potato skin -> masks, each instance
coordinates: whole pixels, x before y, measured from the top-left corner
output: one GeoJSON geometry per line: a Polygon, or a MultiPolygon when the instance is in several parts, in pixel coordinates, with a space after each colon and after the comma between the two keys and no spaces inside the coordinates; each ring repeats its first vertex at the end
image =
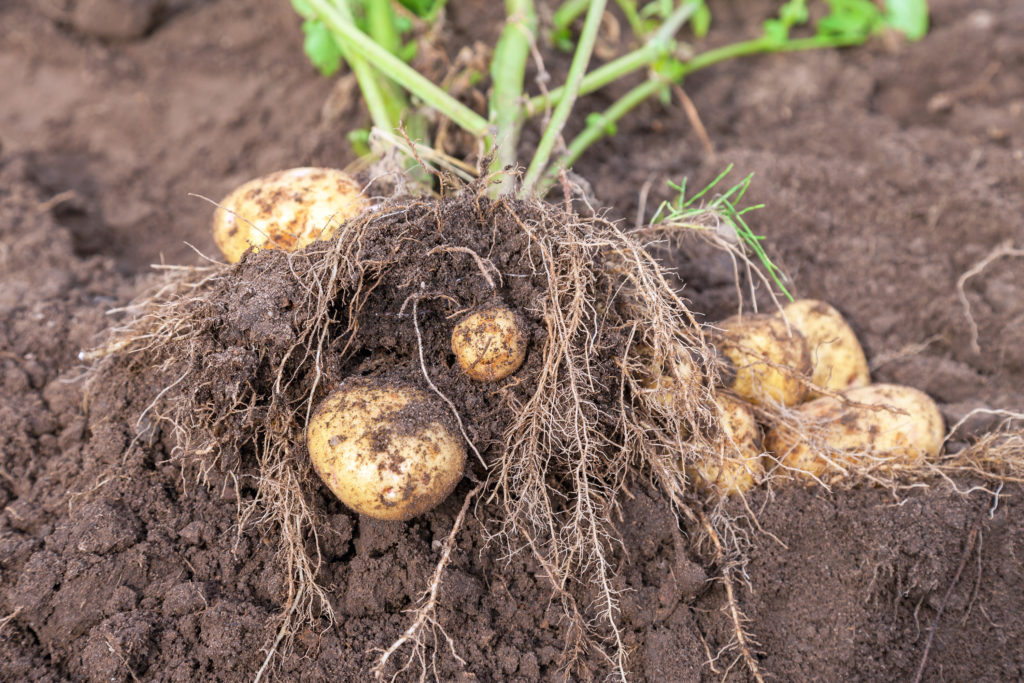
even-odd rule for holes
{"type": "Polygon", "coordinates": [[[505,378],[517,371],[525,359],[527,344],[523,323],[512,310],[505,306],[495,306],[468,315],[457,324],[453,330],[451,339],[452,349],[463,371],[471,378],[478,381],[497,381],[505,378]]]}
{"type": "Polygon", "coordinates": [[[697,400],[696,393],[701,387],[703,376],[700,366],[694,361],[689,351],[681,346],[666,353],[657,353],[649,347],[640,345],[635,352],[643,367],[643,372],[639,378],[640,385],[651,398],[667,410],[681,414],[685,413],[686,401],[697,400]]]}
{"type": "Polygon", "coordinates": [[[691,477],[699,487],[717,491],[725,495],[744,493],[757,485],[764,472],[759,445],[759,431],[753,411],[742,402],[730,396],[721,394],[716,397],[717,410],[720,428],[717,445],[721,458],[693,464],[688,469],[691,477]]]}
{"type": "MultiPolygon", "coordinates": [[[[889,384],[874,384],[849,390],[841,394],[848,400],[862,405],[846,404],[834,397],[821,397],[793,409],[816,426],[814,439],[837,452],[831,455],[842,465],[854,466],[864,457],[877,456],[901,465],[910,464],[937,457],[944,441],[944,423],[938,408],[933,400],[920,390],[905,386],[889,384]],[[888,407],[881,410],[872,406],[888,407]]],[[[769,431],[765,441],[765,448],[776,455],[784,467],[805,475],[820,478],[828,473],[828,463],[805,438],[795,433],[791,427],[779,426],[769,431]]],[[[879,468],[886,469],[884,462],[879,468]]]]}
{"type": "MultiPolygon", "coordinates": [[[[812,364],[811,382],[816,386],[835,392],[868,385],[870,381],[869,369],[865,354],[854,332],[839,312],[826,302],[812,299],[802,299],[787,304],[778,315],[801,332],[804,336],[810,349],[812,364]]],[[[809,399],[822,395],[812,390],[809,399]]]]}
{"type": "Polygon", "coordinates": [[[803,335],[776,317],[763,314],[752,314],[741,316],[733,316],[718,324],[721,332],[718,348],[719,352],[731,361],[736,375],[728,385],[738,396],[756,405],[779,403],[787,406],[797,404],[805,397],[811,368],[810,353],[803,335]]]}
{"type": "Polygon", "coordinates": [[[466,455],[461,439],[440,420],[444,408],[433,395],[414,387],[360,379],[346,381],[323,401],[314,414],[308,427],[308,449],[315,470],[335,495],[350,508],[361,514],[384,520],[406,520],[424,513],[441,503],[462,479],[466,455]]]}
{"type": "Polygon", "coordinates": [[[329,168],[301,167],[276,172],[245,183],[222,200],[213,217],[213,234],[215,242],[229,263],[236,263],[250,247],[273,249],[298,250],[317,240],[329,239],[345,221],[356,216],[369,206],[369,201],[360,194],[360,188],[354,179],[341,171],[329,168]]]}

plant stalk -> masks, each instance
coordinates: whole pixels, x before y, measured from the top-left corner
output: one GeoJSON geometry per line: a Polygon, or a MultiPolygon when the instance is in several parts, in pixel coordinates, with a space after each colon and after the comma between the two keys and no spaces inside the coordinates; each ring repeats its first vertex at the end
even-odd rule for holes
{"type": "Polygon", "coordinates": [[[761,53],[791,52],[832,47],[841,47],[859,44],[864,42],[853,37],[841,38],[816,36],[808,38],[791,40],[782,43],[763,37],[721,47],[700,54],[685,62],[677,62],[669,75],[652,75],[650,79],[633,88],[598,116],[592,118],[584,129],[568,145],[566,150],[546,173],[542,182],[538,186],[538,193],[541,197],[556,182],[558,169],[571,167],[588,148],[607,134],[621,118],[645,100],[656,94],[668,83],[681,83],[686,76],[696,71],[729,59],[761,53]]]}
{"type": "Polygon", "coordinates": [[[571,141],[566,150],[547,171],[544,178],[537,188],[538,195],[543,197],[556,180],[560,169],[571,167],[584,151],[608,133],[622,117],[641,103],[665,87],[666,81],[659,78],[653,78],[635,87],[600,114],[591,118],[585,128],[571,141]]]}
{"type": "MultiPolygon", "coordinates": [[[[496,155],[491,165],[491,172],[516,164],[520,129],[523,123],[523,89],[526,69],[537,28],[537,19],[533,0],[506,0],[507,21],[495,48],[491,66],[492,88],[489,105],[489,119],[496,127],[494,142],[496,155]]],[[[504,178],[498,188],[498,192],[507,190],[512,179],[504,178]]]]}
{"type": "Polygon", "coordinates": [[[305,0],[309,6],[332,32],[343,49],[371,63],[373,68],[383,73],[474,136],[483,138],[489,134],[490,128],[487,120],[446,93],[439,87],[381,46],[357,28],[349,15],[339,11],[339,5],[331,0],[305,0]]]}
{"type": "Polygon", "coordinates": [[[524,178],[521,194],[526,196],[533,195],[537,183],[548,164],[555,145],[574,105],[584,76],[589,64],[607,0],[592,0],[587,13],[577,48],[571,63],[564,88],[564,93],[555,108],[524,178]]]}
{"type": "MultiPolygon", "coordinates": [[[[670,55],[674,47],[674,36],[699,7],[699,2],[691,1],[679,6],[645,45],[594,70],[585,76],[579,90],[579,96],[591,93],[624,76],[670,55]]],[[[531,98],[526,105],[526,116],[533,116],[550,104],[559,102],[564,93],[564,87],[558,87],[548,93],[531,98]]]]}
{"type": "MultiPolygon", "coordinates": [[[[365,4],[367,28],[369,35],[373,40],[393,54],[397,54],[401,46],[401,41],[394,23],[394,13],[389,0],[367,0],[365,4]]],[[[403,91],[392,81],[382,74],[380,78],[382,85],[381,89],[388,107],[392,125],[398,124],[409,107],[408,101],[403,91]]]]}

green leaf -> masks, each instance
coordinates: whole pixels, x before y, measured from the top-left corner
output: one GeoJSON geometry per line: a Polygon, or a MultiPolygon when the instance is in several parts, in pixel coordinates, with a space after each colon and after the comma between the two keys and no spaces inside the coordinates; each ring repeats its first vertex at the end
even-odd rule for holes
{"type": "Polygon", "coordinates": [[[370,153],[369,141],[370,137],[370,129],[355,129],[348,132],[347,137],[357,156],[364,156],[370,153]]]}
{"type": "Polygon", "coordinates": [[[783,22],[777,19],[768,19],[763,24],[764,36],[773,43],[782,44],[788,40],[789,29],[783,22]]]}
{"type": "Polygon", "coordinates": [[[405,16],[394,16],[394,25],[397,32],[403,34],[412,30],[413,26],[411,20],[405,16]]]}
{"type": "Polygon", "coordinates": [[[325,24],[318,20],[308,20],[303,23],[303,30],[305,34],[304,49],[309,59],[322,75],[327,76],[333,75],[340,67],[342,53],[331,32],[325,24]]]}
{"type": "Polygon", "coordinates": [[[411,62],[416,55],[418,50],[418,43],[411,41],[401,46],[397,56],[405,62],[411,62]]]}
{"type": "Polygon", "coordinates": [[[833,38],[865,40],[883,26],[883,17],[881,12],[872,0],[828,0],[831,12],[818,23],[817,30],[818,35],[833,38]]]}
{"type": "Polygon", "coordinates": [[[809,15],[806,3],[806,0],[789,0],[780,9],[779,14],[779,18],[788,29],[797,25],[801,25],[807,21],[809,15]]]}
{"type": "Polygon", "coordinates": [[[439,0],[399,0],[400,4],[420,18],[425,18],[431,15],[439,3],[439,0]]]}
{"type": "Polygon", "coordinates": [[[294,10],[305,19],[313,19],[316,15],[312,8],[308,4],[305,0],[291,0],[291,3],[294,10]]]}
{"type": "Polygon", "coordinates": [[[809,17],[806,0],[789,0],[780,8],[778,18],[766,20],[763,25],[764,34],[772,43],[783,44],[789,40],[789,32],[792,27],[806,23],[809,17]]]}
{"type": "Polygon", "coordinates": [[[925,36],[929,27],[929,13],[927,0],[887,0],[884,18],[886,26],[904,33],[908,39],[914,41],[919,40],[925,36]]]}
{"type": "Polygon", "coordinates": [[[706,36],[710,27],[712,17],[710,9],[704,1],[692,16],[690,20],[691,27],[694,34],[697,38],[702,38],[706,36]]]}

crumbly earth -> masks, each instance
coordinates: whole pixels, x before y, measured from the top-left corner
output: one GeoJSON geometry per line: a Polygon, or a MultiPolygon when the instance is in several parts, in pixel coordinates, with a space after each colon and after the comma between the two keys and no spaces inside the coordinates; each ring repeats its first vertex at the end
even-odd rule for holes
{"type": "MultiPolygon", "coordinates": [[[[162,442],[113,396],[130,393],[130,385],[83,403],[77,357],[148,279],[148,264],[199,262],[187,243],[213,254],[208,207],[186,192],[218,197],[251,177],[291,165],[343,165],[352,159],[342,131],[365,122],[332,81],[319,78],[303,61],[298,23],[285,2],[254,9],[244,0],[168,0],[129,27],[95,28],[76,7],[120,7],[120,2],[66,2],[71,18],[16,0],[0,7],[0,71],[10,76],[0,107],[0,595],[0,678],[7,680],[252,680],[277,625],[286,586],[273,539],[236,531],[236,500],[251,493],[225,476],[199,487],[166,458],[162,442]]],[[[694,76],[686,85],[716,146],[716,158],[706,156],[680,108],[650,104],[577,166],[600,200],[628,222],[666,197],[663,178],[709,180],[728,163],[756,175],[749,199],[767,206],[751,217],[799,295],[826,299],[846,315],[866,347],[875,379],[919,386],[936,398],[949,422],[977,407],[1024,409],[1024,269],[1019,258],[1002,257],[962,287],[978,329],[978,352],[957,289],[958,278],[1005,240],[1024,248],[1024,9],[1013,1],[936,1],[931,36],[916,46],[883,41],[858,50],[778,56],[723,65],[694,76]],[[637,199],[650,180],[645,208],[637,199]]],[[[941,606],[924,680],[1013,680],[1024,676],[1021,487],[962,497],[937,480],[899,501],[869,486],[840,491],[778,486],[748,499],[762,529],[751,529],[742,605],[760,642],[761,668],[782,680],[897,680],[912,679],[941,606]]],[[[381,647],[408,626],[407,608],[419,598],[468,485],[464,482],[440,509],[405,524],[359,519],[318,491],[328,523],[321,540],[339,624],[330,630],[306,629],[280,664],[280,679],[361,680],[381,647]]],[[[661,498],[638,483],[623,509],[622,618],[636,680],[716,680],[731,661],[706,662],[732,635],[714,566],[695,553],[661,498]]],[[[462,531],[443,589],[439,618],[467,665],[440,658],[444,679],[544,681],[555,676],[564,633],[543,572],[525,555],[508,558],[483,541],[490,510],[483,504],[462,531]]],[[[676,262],[694,309],[717,321],[736,311],[731,265],[694,249],[676,262]]],[[[451,2],[448,47],[494,38],[493,3],[451,2]]],[[[752,30],[758,7],[722,2],[717,22],[738,35],[752,30]]],[[[973,419],[952,447],[990,425],[973,419]]]]}

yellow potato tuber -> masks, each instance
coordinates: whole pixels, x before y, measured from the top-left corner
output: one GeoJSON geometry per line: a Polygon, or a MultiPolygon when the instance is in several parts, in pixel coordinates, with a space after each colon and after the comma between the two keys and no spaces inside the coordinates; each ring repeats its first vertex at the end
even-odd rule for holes
{"type": "Polygon", "coordinates": [[[527,341],[522,321],[512,310],[504,306],[496,306],[470,314],[458,323],[453,330],[451,339],[452,349],[463,371],[471,378],[478,381],[496,381],[506,378],[518,370],[526,357],[527,341]]]}
{"type": "Polygon", "coordinates": [[[361,195],[357,182],[342,171],[328,168],[301,167],[272,173],[244,184],[223,199],[213,217],[213,237],[228,262],[236,263],[250,247],[271,249],[298,250],[318,240],[329,239],[344,222],[356,216],[369,206],[369,201],[361,195]]]}
{"type": "Polygon", "coordinates": [[[727,384],[738,396],[756,405],[779,403],[787,406],[797,404],[806,396],[811,367],[810,354],[803,335],[776,317],[762,314],[751,314],[742,316],[734,316],[720,323],[721,334],[717,350],[731,362],[734,375],[727,384]]]}
{"type": "Polygon", "coordinates": [[[771,430],[766,437],[765,447],[779,458],[783,467],[805,475],[821,478],[828,475],[830,460],[841,467],[891,469],[936,457],[940,452],[944,437],[943,419],[934,401],[921,391],[910,387],[888,384],[875,384],[848,390],[842,394],[851,404],[834,397],[823,397],[796,407],[797,419],[805,424],[781,425],[771,430]]]}
{"type": "Polygon", "coordinates": [[[461,439],[444,423],[444,407],[433,395],[411,386],[359,379],[346,381],[323,401],[314,414],[308,427],[308,449],[315,471],[338,498],[357,513],[384,520],[407,520],[434,508],[450,494],[462,477],[466,454],[461,439]]]}
{"type": "MultiPolygon", "coordinates": [[[[811,381],[815,386],[836,392],[870,384],[868,364],[864,352],[853,331],[839,312],[828,303],[811,299],[801,299],[786,305],[779,316],[802,333],[806,340],[811,353],[812,369],[811,381]]],[[[812,390],[811,399],[821,395],[812,390]]]]}
{"type": "Polygon", "coordinates": [[[726,495],[745,492],[757,485],[764,473],[758,441],[758,427],[752,410],[741,401],[726,395],[717,395],[716,406],[720,429],[716,439],[718,457],[690,465],[688,471],[697,484],[703,488],[716,490],[726,495]]]}
{"type": "Polygon", "coordinates": [[[702,381],[702,370],[685,347],[675,348],[666,353],[659,353],[646,346],[642,346],[635,352],[644,367],[639,379],[641,387],[650,397],[664,408],[681,414],[685,412],[683,404],[690,400],[697,400],[696,394],[700,389],[702,381]]]}

